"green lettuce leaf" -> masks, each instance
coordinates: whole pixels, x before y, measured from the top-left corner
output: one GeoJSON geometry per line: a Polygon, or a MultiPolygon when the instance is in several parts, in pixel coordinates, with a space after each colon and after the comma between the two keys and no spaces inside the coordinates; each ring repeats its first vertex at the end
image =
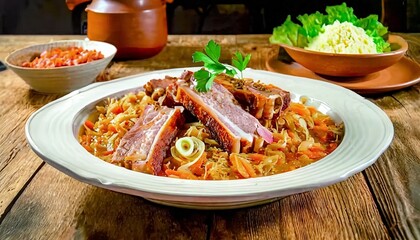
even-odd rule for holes
{"type": "Polygon", "coordinates": [[[314,13],[309,15],[308,14],[300,15],[296,18],[302,23],[302,26],[305,31],[309,42],[321,32],[323,32],[323,25],[326,23],[327,17],[318,11],[314,13]]]}
{"type": "Polygon", "coordinates": [[[308,43],[306,31],[304,30],[302,26],[293,22],[290,15],[288,15],[284,23],[280,26],[276,27],[273,29],[273,33],[269,40],[271,43],[278,44],[286,44],[288,45],[302,47],[307,46],[308,43]]]}
{"type": "Polygon", "coordinates": [[[353,23],[357,22],[358,18],[357,17],[353,12],[353,8],[349,7],[347,7],[346,3],[342,3],[341,5],[329,6],[327,6],[325,11],[327,12],[327,24],[331,24],[335,22],[337,20],[340,22],[348,22],[353,23]]]}

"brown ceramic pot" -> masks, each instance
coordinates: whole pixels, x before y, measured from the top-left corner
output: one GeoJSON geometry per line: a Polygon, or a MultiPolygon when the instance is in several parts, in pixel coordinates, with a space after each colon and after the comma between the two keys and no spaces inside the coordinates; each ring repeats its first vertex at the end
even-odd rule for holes
{"type": "MultiPolygon", "coordinates": [[[[166,0],[94,0],[86,7],[87,15],[87,37],[92,40],[108,42],[116,46],[118,50],[115,58],[124,59],[140,59],[152,57],[157,54],[166,46],[167,40],[166,0]]],[[[71,9],[77,4],[88,1],[89,0],[67,0],[67,6],[71,9]]]]}

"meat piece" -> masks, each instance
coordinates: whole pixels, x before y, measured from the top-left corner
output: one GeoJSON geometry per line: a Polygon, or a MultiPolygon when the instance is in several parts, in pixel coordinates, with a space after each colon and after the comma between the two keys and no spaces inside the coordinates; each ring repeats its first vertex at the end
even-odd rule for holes
{"type": "Polygon", "coordinates": [[[214,81],[221,84],[229,90],[243,107],[258,119],[268,120],[279,114],[290,105],[290,93],[271,84],[265,84],[248,79],[237,79],[225,74],[219,74],[214,81]]]}
{"type": "Polygon", "coordinates": [[[147,95],[151,97],[153,100],[158,101],[162,105],[172,107],[180,104],[174,100],[176,95],[178,83],[187,82],[190,84],[193,79],[193,72],[185,70],[179,78],[167,76],[163,79],[153,79],[148,81],[143,87],[147,95]]]}
{"type": "Polygon", "coordinates": [[[260,123],[257,119],[243,109],[236,101],[233,96],[226,88],[215,82],[209,92],[196,92],[191,84],[185,82],[182,84],[178,84],[177,93],[175,100],[179,102],[202,122],[210,131],[212,135],[222,146],[226,150],[230,152],[235,152],[246,151],[251,148],[254,140],[254,136],[258,133],[262,137],[268,142],[272,142],[272,134],[264,127],[260,123]]]}
{"type": "Polygon", "coordinates": [[[194,72],[186,70],[185,70],[180,77],[180,79],[181,79],[188,82],[192,80],[194,73],[194,72]]]}
{"type": "Polygon", "coordinates": [[[146,94],[150,96],[155,92],[161,89],[165,89],[171,84],[177,80],[177,78],[168,76],[164,76],[166,77],[163,79],[152,79],[147,82],[144,86],[144,87],[146,94]]]}
{"type": "Polygon", "coordinates": [[[147,95],[151,97],[153,100],[157,101],[162,105],[172,107],[176,105],[172,91],[168,91],[173,85],[177,80],[177,78],[168,76],[164,76],[166,77],[163,79],[153,79],[148,81],[144,86],[145,91],[147,95]]]}
{"type": "Polygon", "coordinates": [[[161,172],[162,163],[166,156],[166,154],[179,129],[185,121],[182,114],[183,109],[182,107],[170,108],[164,106],[157,109],[152,105],[148,105],[133,127],[127,132],[121,140],[112,158],[112,162],[140,172],[146,172],[157,175],[161,172]]]}

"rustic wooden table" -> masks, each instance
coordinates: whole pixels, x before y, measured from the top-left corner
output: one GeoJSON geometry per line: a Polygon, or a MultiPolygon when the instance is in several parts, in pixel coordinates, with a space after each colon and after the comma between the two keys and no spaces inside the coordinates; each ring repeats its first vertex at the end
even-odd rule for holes
{"type": "MultiPolygon", "coordinates": [[[[373,166],[343,182],[317,190],[290,196],[268,204],[243,209],[216,211],[190,210],[157,205],[141,198],[99,188],[77,181],[45,163],[31,150],[26,141],[24,129],[25,122],[32,113],[47,103],[57,99],[61,95],[44,95],[33,91],[10,70],[0,71],[0,121],[4,126],[0,128],[0,239],[420,239],[420,84],[368,98],[386,112],[394,124],[395,136],[391,145],[373,166]]],[[[192,66],[191,55],[194,51],[202,49],[209,39],[214,39],[222,45],[222,62],[227,62],[233,52],[237,50],[252,54],[251,68],[265,69],[265,58],[274,49],[268,42],[268,35],[225,35],[210,36],[206,35],[186,36],[169,36],[168,45],[159,55],[147,60],[115,61],[102,76],[100,80],[109,80],[152,70],[192,66]]],[[[85,36],[2,36],[0,38],[0,61],[12,50],[32,44],[64,39],[81,39],[85,36]]],[[[420,63],[420,34],[401,34],[408,40],[410,47],[408,56],[420,63]]]]}

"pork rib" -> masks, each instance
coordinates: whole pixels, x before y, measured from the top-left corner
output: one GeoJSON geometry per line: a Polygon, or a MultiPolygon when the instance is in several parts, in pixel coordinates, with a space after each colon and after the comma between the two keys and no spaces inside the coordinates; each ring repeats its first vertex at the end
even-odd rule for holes
{"type": "Polygon", "coordinates": [[[264,127],[260,123],[257,119],[243,109],[236,101],[231,93],[225,87],[215,82],[209,92],[198,92],[193,89],[193,85],[187,83],[185,84],[178,84],[177,90],[176,101],[180,102],[183,106],[200,120],[210,131],[212,135],[222,146],[226,151],[233,152],[247,151],[253,145],[254,137],[257,133],[268,142],[272,142],[272,134],[264,127]]]}
{"type": "Polygon", "coordinates": [[[145,90],[145,93],[149,96],[154,100],[159,102],[161,106],[162,105],[172,107],[176,105],[175,101],[174,103],[174,98],[170,91],[169,91],[178,78],[174,77],[166,76],[165,77],[164,79],[154,79],[150,80],[143,86],[145,90]]]}
{"type": "Polygon", "coordinates": [[[121,165],[127,168],[142,172],[148,172],[157,176],[161,171],[162,163],[170,146],[170,144],[174,139],[179,129],[184,122],[184,119],[182,114],[183,108],[181,107],[171,108],[163,106],[156,109],[154,106],[150,105],[145,108],[143,113],[132,128],[127,132],[121,140],[119,145],[113,155],[112,162],[116,164],[121,165]]]}
{"type": "Polygon", "coordinates": [[[219,74],[214,81],[222,85],[229,90],[243,107],[258,119],[270,120],[271,119],[289,106],[291,98],[289,92],[270,84],[265,84],[248,79],[237,79],[225,74],[219,74]]]}

